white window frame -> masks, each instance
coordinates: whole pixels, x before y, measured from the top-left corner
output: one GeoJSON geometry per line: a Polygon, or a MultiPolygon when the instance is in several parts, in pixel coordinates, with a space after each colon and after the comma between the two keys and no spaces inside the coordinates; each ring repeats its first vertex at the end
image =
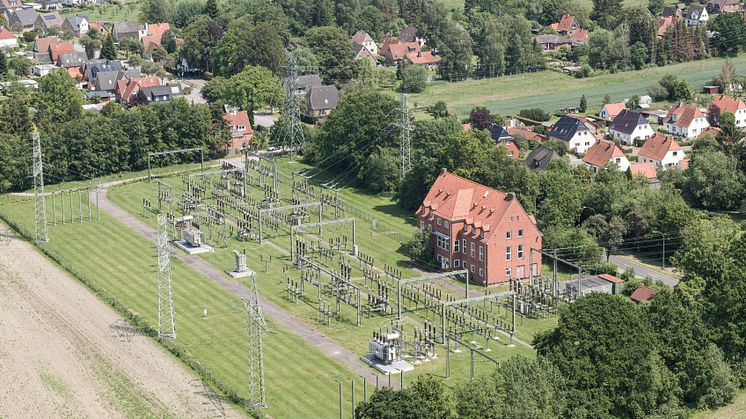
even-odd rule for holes
{"type": "Polygon", "coordinates": [[[485,246],[481,245],[479,247],[479,258],[478,258],[480,262],[483,261],[484,261],[484,247],[485,246]]]}
{"type": "Polygon", "coordinates": [[[524,257],[524,246],[523,244],[519,244],[517,248],[517,256],[519,260],[522,260],[524,257]]]}
{"type": "Polygon", "coordinates": [[[507,230],[505,235],[507,240],[513,239],[512,238],[512,232],[511,230],[507,230]]]}
{"type": "Polygon", "coordinates": [[[507,261],[511,261],[512,259],[512,248],[511,246],[507,246],[505,250],[505,260],[507,261]]]}
{"type": "Polygon", "coordinates": [[[473,258],[474,258],[475,254],[475,245],[473,241],[471,244],[470,242],[470,257],[473,258]]]}
{"type": "Polygon", "coordinates": [[[518,229],[518,237],[521,238],[524,236],[524,230],[522,229],[518,229]]]}
{"type": "Polygon", "coordinates": [[[460,252],[459,239],[455,239],[457,240],[454,240],[454,253],[458,253],[460,252]]]}
{"type": "Polygon", "coordinates": [[[506,275],[507,278],[511,278],[512,276],[512,269],[509,267],[507,267],[505,271],[506,275]]]}
{"type": "Polygon", "coordinates": [[[465,254],[466,254],[467,250],[466,241],[466,239],[462,239],[462,253],[465,254]]]}
{"type": "Polygon", "coordinates": [[[436,218],[436,222],[438,226],[441,226],[442,224],[441,218],[437,217],[436,218]]]}
{"type": "Polygon", "coordinates": [[[473,264],[471,264],[470,268],[470,272],[473,274],[475,271],[475,265],[473,264]]]}
{"type": "Polygon", "coordinates": [[[479,268],[478,271],[478,275],[480,278],[484,277],[484,272],[483,268],[479,268]]]}
{"type": "Polygon", "coordinates": [[[444,221],[444,227],[446,228],[450,228],[450,225],[449,221],[445,220],[444,221]]]}
{"type": "Polygon", "coordinates": [[[462,262],[458,259],[454,259],[453,266],[454,264],[454,268],[459,268],[460,266],[460,262],[462,262]]]}

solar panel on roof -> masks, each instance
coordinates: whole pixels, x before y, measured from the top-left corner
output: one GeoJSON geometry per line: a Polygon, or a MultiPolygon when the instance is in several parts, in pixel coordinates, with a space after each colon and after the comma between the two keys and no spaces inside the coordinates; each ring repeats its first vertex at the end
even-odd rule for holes
{"type": "Polygon", "coordinates": [[[49,16],[44,16],[44,19],[47,20],[53,20],[57,18],[55,16],[51,16],[47,15],[49,16]]]}

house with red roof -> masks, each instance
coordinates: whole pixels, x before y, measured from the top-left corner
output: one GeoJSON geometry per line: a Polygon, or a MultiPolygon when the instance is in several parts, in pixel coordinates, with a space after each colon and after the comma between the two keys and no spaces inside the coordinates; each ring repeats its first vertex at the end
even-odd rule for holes
{"type": "Polygon", "coordinates": [[[577,30],[581,29],[580,25],[576,17],[572,15],[565,14],[561,18],[559,22],[553,23],[549,26],[554,30],[560,34],[571,35],[577,30]]]}
{"type": "Polygon", "coordinates": [[[594,173],[604,168],[611,162],[615,163],[618,167],[618,171],[626,171],[630,165],[629,161],[621,148],[612,141],[601,139],[588,149],[583,157],[583,161],[594,173]]]}
{"type": "Polygon", "coordinates": [[[386,59],[388,65],[391,66],[397,65],[400,61],[406,58],[409,53],[420,53],[420,44],[417,42],[400,42],[398,39],[390,39],[385,40],[382,48],[381,53],[386,59]]]}
{"type": "Polygon", "coordinates": [[[651,301],[657,294],[657,290],[646,286],[641,286],[635,290],[630,296],[631,300],[638,304],[645,302],[651,301]]]}
{"type": "Polygon", "coordinates": [[[512,279],[521,279],[541,274],[541,262],[542,236],[533,219],[524,209],[513,192],[505,193],[456,175],[443,168],[416,213],[420,229],[430,231],[435,254],[442,271],[468,270],[470,281],[485,285],[504,283],[512,279]]]}
{"type": "Polygon", "coordinates": [[[352,44],[357,44],[362,45],[375,57],[378,53],[378,47],[376,43],[368,33],[364,31],[357,31],[351,38],[352,44]]]}
{"type": "Polygon", "coordinates": [[[49,54],[53,62],[57,62],[59,59],[61,54],[71,54],[75,53],[74,45],[70,42],[56,43],[58,42],[52,42],[49,46],[49,54]]]}
{"type": "Polygon", "coordinates": [[[699,135],[703,130],[707,129],[710,125],[703,111],[696,107],[684,104],[682,101],[668,108],[667,115],[663,122],[668,132],[674,135],[681,136],[687,138],[693,138],[699,135]]]}
{"type": "Polygon", "coordinates": [[[632,163],[629,168],[630,174],[634,177],[641,177],[645,179],[654,187],[660,187],[660,182],[657,176],[657,172],[655,164],[651,162],[647,162],[643,163],[638,162],[636,163],[632,163]]]}
{"type": "Polygon", "coordinates": [[[163,34],[170,29],[170,24],[166,22],[164,23],[156,23],[146,24],[146,35],[141,38],[141,41],[143,45],[143,51],[147,57],[151,57],[153,52],[156,48],[161,46],[163,34]]]}
{"type": "Polygon", "coordinates": [[[0,30],[0,48],[13,48],[18,46],[17,37],[6,28],[2,27],[0,30]]]}
{"type": "Polygon", "coordinates": [[[427,68],[432,71],[438,70],[437,69],[438,64],[441,60],[441,58],[432,54],[432,51],[419,51],[415,52],[410,52],[406,54],[407,61],[414,65],[422,66],[427,68]]]}
{"type": "Polygon", "coordinates": [[[727,112],[731,113],[735,116],[736,126],[743,128],[746,127],[746,102],[740,99],[724,95],[722,95],[712,101],[709,107],[708,112],[709,119],[711,124],[718,125],[719,116],[727,112]]]}
{"type": "Polygon", "coordinates": [[[240,153],[243,148],[250,143],[253,137],[253,131],[247,111],[239,111],[232,108],[227,110],[223,116],[230,128],[231,132],[231,151],[234,153],[240,153]]]}
{"type": "Polygon", "coordinates": [[[667,168],[678,166],[680,161],[685,157],[685,153],[678,143],[673,138],[656,132],[656,135],[647,140],[640,149],[638,153],[638,162],[645,163],[653,163],[656,167],[667,168]]]}
{"type": "Polygon", "coordinates": [[[144,77],[130,78],[126,77],[117,81],[116,93],[116,97],[119,102],[126,105],[134,104],[137,100],[137,96],[141,89],[148,87],[161,86],[161,78],[154,76],[150,76],[148,77],[144,77]]]}
{"type": "Polygon", "coordinates": [[[599,117],[606,119],[613,119],[617,116],[624,110],[626,109],[626,104],[623,102],[619,102],[617,103],[612,103],[604,104],[601,109],[599,113],[599,117]]]}

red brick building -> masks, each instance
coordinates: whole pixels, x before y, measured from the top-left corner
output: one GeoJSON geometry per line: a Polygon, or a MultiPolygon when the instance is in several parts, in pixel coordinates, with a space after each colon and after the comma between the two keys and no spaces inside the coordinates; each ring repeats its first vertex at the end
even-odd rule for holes
{"type": "Polygon", "coordinates": [[[513,193],[504,193],[453,174],[443,168],[417,212],[419,228],[431,230],[436,257],[443,270],[454,270],[467,269],[472,282],[489,285],[506,282],[511,278],[516,279],[529,278],[530,268],[535,276],[541,272],[541,259],[542,237],[532,217],[528,215],[513,193]]]}

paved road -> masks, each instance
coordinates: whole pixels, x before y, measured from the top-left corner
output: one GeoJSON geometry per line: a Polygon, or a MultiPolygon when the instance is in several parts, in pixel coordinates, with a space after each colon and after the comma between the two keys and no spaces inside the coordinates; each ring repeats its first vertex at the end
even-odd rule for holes
{"type": "Polygon", "coordinates": [[[185,95],[188,102],[194,104],[202,104],[207,102],[203,97],[201,93],[206,81],[201,79],[178,79],[182,84],[191,87],[191,92],[187,95],[185,95]]]}
{"type": "MultiPolygon", "coordinates": [[[[332,339],[319,332],[310,325],[297,319],[277,305],[260,295],[259,300],[264,314],[268,318],[315,347],[352,371],[371,380],[375,380],[375,374],[359,360],[358,356],[332,339]]],[[[248,298],[249,290],[241,284],[226,277],[222,271],[200,257],[187,255],[179,251],[172,253],[173,257],[181,261],[239,298],[248,298]]],[[[102,185],[103,192],[100,196],[100,208],[116,218],[131,229],[152,242],[156,243],[156,234],[153,228],[141,220],[122,209],[107,198],[107,194],[110,184],[102,185]]],[[[398,385],[392,379],[392,385],[398,385]]]]}
{"type": "Polygon", "coordinates": [[[636,275],[638,276],[645,277],[650,276],[653,280],[661,282],[672,287],[678,284],[679,280],[674,276],[665,274],[657,270],[636,262],[618,256],[612,255],[610,258],[610,262],[616,264],[620,272],[630,268],[634,269],[636,275]]]}

